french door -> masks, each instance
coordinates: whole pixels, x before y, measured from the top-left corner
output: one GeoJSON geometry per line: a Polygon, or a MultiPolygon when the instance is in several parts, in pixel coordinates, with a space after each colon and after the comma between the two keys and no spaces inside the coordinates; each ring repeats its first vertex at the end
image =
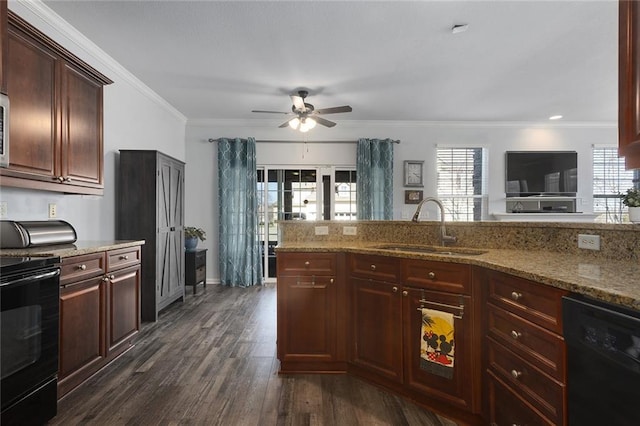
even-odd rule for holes
{"type": "Polygon", "coordinates": [[[258,236],[262,249],[264,278],[268,280],[276,277],[276,266],[275,247],[278,243],[278,221],[295,220],[317,221],[322,220],[356,220],[356,168],[314,167],[307,166],[303,168],[270,166],[260,166],[257,171],[257,188],[259,221],[258,236]]]}

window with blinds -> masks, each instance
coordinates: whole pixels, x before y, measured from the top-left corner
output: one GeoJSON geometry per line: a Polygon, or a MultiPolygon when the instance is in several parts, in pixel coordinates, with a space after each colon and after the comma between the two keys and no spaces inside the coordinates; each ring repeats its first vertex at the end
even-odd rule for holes
{"type": "Polygon", "coordinates": [[[442,201],[445,208],[445,219],[449,221],[478,221],[482,219],[484,207],[486,203],[485,161],[484,148],[437,148],[437,188],[438,198],[442,201]]]}
{"type": "Polygon", "coordinates": [[[622,204],[621,196],[627,189],[637,185],[638,179],[638,172],[631,170],[625,170],[625,166],[624,157],[618,157],[617,147],[593,147],[593,211],[600,214],[595,221],[609,223],[620,223],[626,219],[627,211],[627,207],[622,204]]]}

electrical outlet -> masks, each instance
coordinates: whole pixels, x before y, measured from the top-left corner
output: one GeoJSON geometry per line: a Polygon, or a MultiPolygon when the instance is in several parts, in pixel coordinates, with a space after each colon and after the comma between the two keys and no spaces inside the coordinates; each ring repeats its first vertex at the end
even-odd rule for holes
{"type": "Polygon", "coordinates": [[[56,218],[57,216],[57,205],[54,203],[49,203],[48,208],[48,217],[51,218],[56,218]]]}
{"type": "Polygon", "coordinates": [[[8,214],[8,204],[6,201],[2,201],[1,203],[0,201],[0,218],[6,218],[8,214]]]}
{"type": "Polygon", "coordinates": [[[357,235],[357,227],[355,226],[343,226],[343,235],[357,235]]]}
{"type": "Polygon", "coordinates": [[[315,229],[315,235],[327,235],[329,234],[329,230],[328,226],[316,226],[315,229]]]}
{"type": "Polygon", "coordinates": [[[578,247],[583,249],[594,250],[600,250],[600,236],[598,235],[578,234],[578,247]]]}

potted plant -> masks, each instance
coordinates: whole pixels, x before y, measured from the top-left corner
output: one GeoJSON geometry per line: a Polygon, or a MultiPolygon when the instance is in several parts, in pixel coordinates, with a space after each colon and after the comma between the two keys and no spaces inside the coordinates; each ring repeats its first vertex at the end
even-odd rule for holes
{"type": "Polygon", "coordinates": [[[625,192],[627,193],[622,195],[622,203],[628,207],[629,216],[629,220],[635,223],[640,222],[640,188],[630,188],[625,192]]]}
{"type": "Polygon", "coordinates": [[[185,245],[185,249],[189,251],[194,250],[197,246],[198,240],[205,241],[206,239],[206,233],[201,228],[193,227],[185,227],[184,229],[185,245]]]}

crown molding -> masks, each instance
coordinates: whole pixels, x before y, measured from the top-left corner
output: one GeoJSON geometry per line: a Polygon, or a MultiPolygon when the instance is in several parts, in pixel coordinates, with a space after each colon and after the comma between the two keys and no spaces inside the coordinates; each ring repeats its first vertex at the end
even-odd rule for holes
{"type": "MultiPolygon", "coordinates": [[[[370,126],[394,128],[405,128],[409,127],[420,128],[580,128],[603,129],[617,129],[617,123],[613,122],[562,122],[564,123],[533,122],[463,121],[418,121],[396,120],[340,120],[338,125],[345,128],[360,128],[370,126]]],[[[248,127],[252,128],[265,127],[274,127],[275,120],[265,119],[189,119],[186,126],[199,127],[248,127]]]]}
{"type": "Polygon", "coordinates": [[[74,27],[49,8],[40,0],[13,0],[8,3],[10,9],[26,19],[20,12],[22,8],[26,10],[40,20],[41,24],[29,21],[50,37],[57,40],[63,38],[75,47],[72,52],[82,51],[87,57],[81,58],[96,68],[108,69],[110,73],[116,75],[153,102],[173,115],[179,120],[186,124],[187,117],[170,104],[104,51],[74,27]]]}

